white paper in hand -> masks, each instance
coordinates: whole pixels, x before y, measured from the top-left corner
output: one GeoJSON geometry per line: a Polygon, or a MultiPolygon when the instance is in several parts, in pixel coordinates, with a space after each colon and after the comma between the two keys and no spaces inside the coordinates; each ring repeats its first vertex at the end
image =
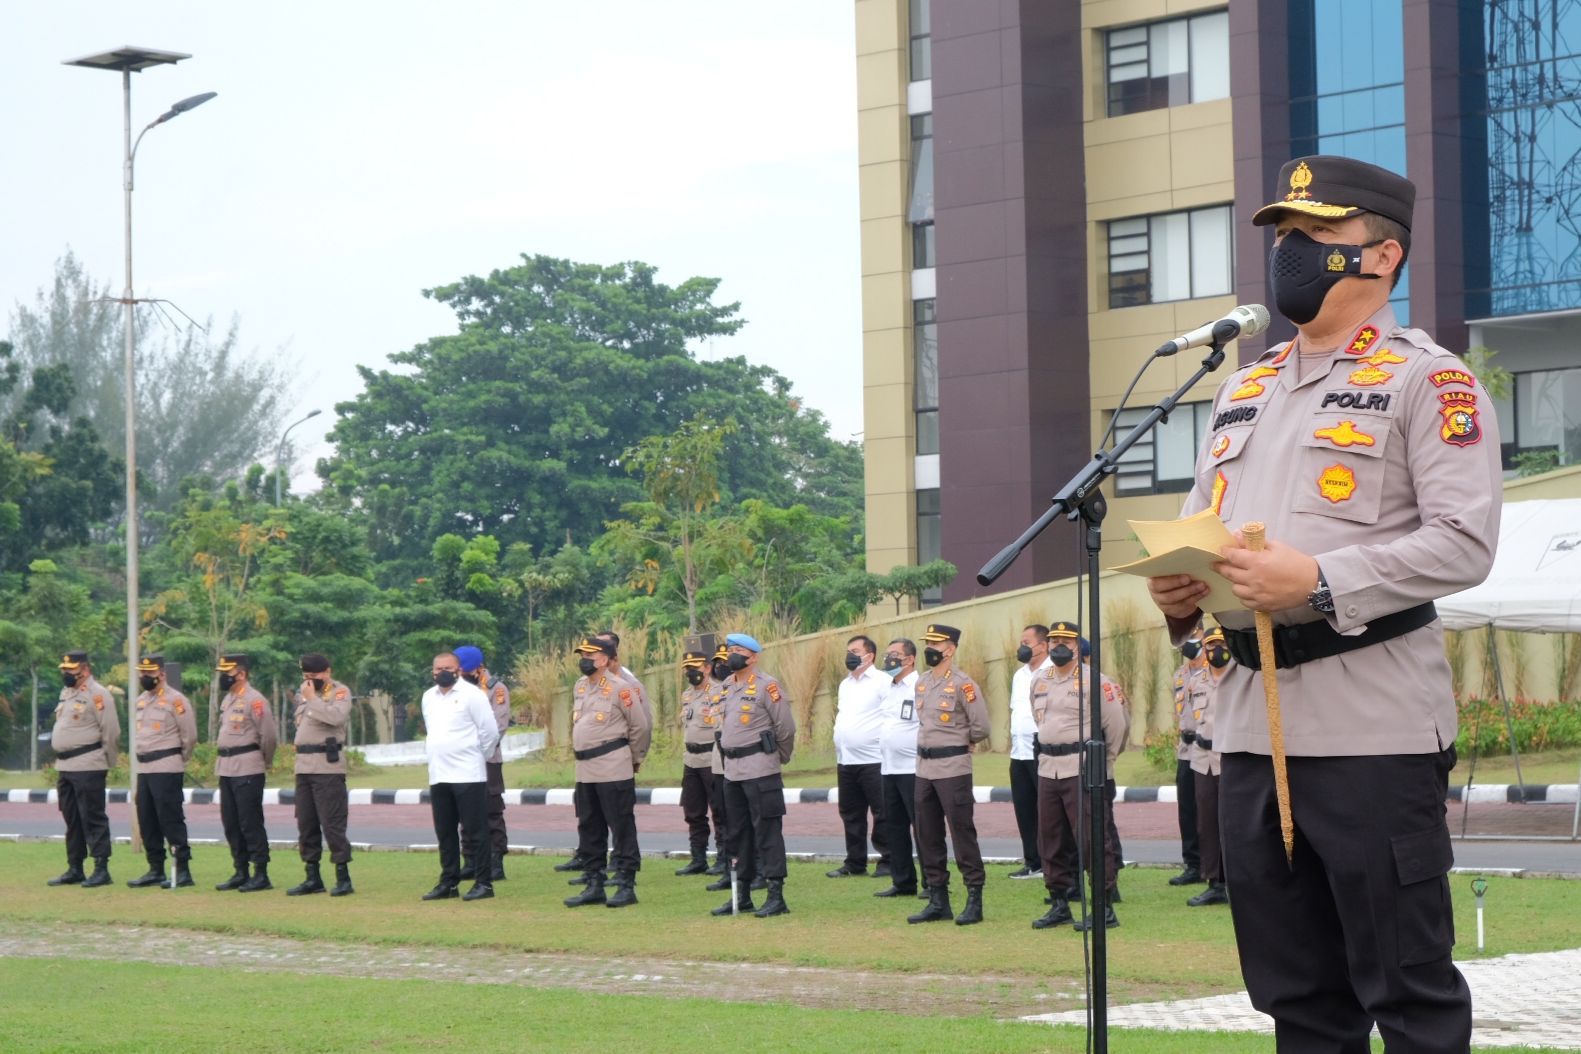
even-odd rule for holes
{"type": "Polygon", "coordinates": [[[1235,544],[1235,540],[1219,518],[1210,508],[1184,519],[1157,521],[1127,520],[1148,556],[1132,562],[1116,566],[1112,570],[1141,577],[1153,577],[1184,574],[1207,584],[1210,592],[1200,601],[1201,610],[1210,613],[1247,609],[1234,594],[1230,582],[1210,569],[1213,564],[1222,560],[1221,549],[1235,544]]]}

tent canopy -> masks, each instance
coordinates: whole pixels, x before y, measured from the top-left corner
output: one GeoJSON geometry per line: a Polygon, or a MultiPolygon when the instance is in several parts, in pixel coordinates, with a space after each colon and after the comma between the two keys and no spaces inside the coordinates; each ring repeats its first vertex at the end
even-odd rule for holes
{"type": "Polygon", "coordinates": [[[1489,577],[1482,584],[1437,601],[1437,608],[1446,629],[1462,630],[1491,626],[1510,631],[1581,632],[1581,498],[1508,502],[1503,507],[1498,551],[1489,577]]]}

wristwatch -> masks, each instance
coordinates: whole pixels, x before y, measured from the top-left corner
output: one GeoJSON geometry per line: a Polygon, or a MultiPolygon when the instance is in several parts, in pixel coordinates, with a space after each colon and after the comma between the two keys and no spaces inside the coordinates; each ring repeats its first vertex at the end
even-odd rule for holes
{"type": "Polygon", "coordinates": [[[1308,595],[1307,602],[1312,609],[1323,614],[1332,614],[1335,610],[1335,605],[1330,588],[1320,567],[1317,587],[1308,595]]]}

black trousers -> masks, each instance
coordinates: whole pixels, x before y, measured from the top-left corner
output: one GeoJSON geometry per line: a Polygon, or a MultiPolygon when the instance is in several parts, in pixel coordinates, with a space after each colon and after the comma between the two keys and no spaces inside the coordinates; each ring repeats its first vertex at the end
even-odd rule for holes
{"type": "Polygon", "coordinates": [[[492,867],[492,856],[487,833],[486,783],[481,782],[431,784],[429,788],[434,827],[439,846],[442,882],[452,885],[460,882],[462,840],[464,839],[467,858],[476,864],[477,881],[486,882],[492,867]],[[458,824],[462,832],[458,839],[458,824]]]}
{"type": "Polygon", "coordinates": [[[881,768],[879,763],[837,766],[838,809],[844,828],[846,850],[845,867],[851,871],[866,872],[868,865],[868,817],[871,812],[871,841],[878,854],[880,865],[890,865],[881,768]]]}
{"type": "Polygon", "coordinates": [[[1106,865],[1110,873],[1109,887],[1113,889],[1115,882],[1114,877],[1123,866],[1123,853],[1116,822],[1115,805],[1117,797],[1117,785],[1115,779],[1107,779],[1105,785],[1108,807],[1105,816],[1106,831],[1105,836],[1106,865]]]}
{"type": "Polygon", "coordinates": [[[738,881],[749,883],[761,873],[766,880],[783,880],[787,875],[783,820],[785,809],[782,775],[775,775],[740,781],[725,780],[725,796],[730,838],[736,863],[738,881]]]}
{"type": "Polygon", "coordinates": [[[89,855],[95,860],[106,859],[111,855],[111,842],[106,810],[106,770],[59,772],[57,782],[57,804],[65,823],[68,863],[79,868],[89,855]]]}
{"type": "Polygon", "coordinates": [[[267,864],[270,858],[269,846],[264,823],[263,802],[265,775],[261,774],[236,777],[219,776],[221,816],[224,834],[230,848],[233,861],[238,871],[246,863],[267,864]]]}
{"type": "Polygon", "coordinates": [[[488,833],[494,861],[502,861],[507,854],[508,848],[508,836],[505,818],[503,763],[486,762],[487,822],[488,833]]]}
{"type": "Polygon", "coordinates": [[[915,778],[914,772],[882,775],[890,866],[893,886],[903,891],[915,891],[917,887],[917,870],[913,860],[913,835],[916,817],[915,778]]]}
{"type": "Polygon", "coordinates": [[[577,797],[578,845],[577,854],[588,869],[603,871],[608,861],[615,871],[638,872],[641,862],[634,811],[635,803],[635,778],[618,781],[576,784],[577,797]]]}
{"type": "MultiPolygon", "coordinates": [[[[1040,846],[1042,854],[1044,884],[1055,896],[1063,896],[1066,890],[1078,884],[1086,869],[1085,862],[1090,858],[1091,818],[1080,775],[1056,779],[1039,777],[1040,846]]],[[[1106,888],[1115,886],[1119,855],[1106,845],[1105,850],[1106,888]]],[[[1107,829],[1104,841],[1110,841],[1107,829]]]]}
{"type": "Polygon", "coordinates": [[[1202,864],[1199,840],[1199,815],[1197,803],[1195,774],[1188,760],[1177,760],[1175,779],[1178,824],[1180,835],[1184,868],[1200,870],[1202,864]]]}
{"type": "Polygon", "coordinates": [[[1195,809],[1198,819],[1200,839],[1200,870],[1209,883],[1224,882],[1224,874],[1219,814],[1219,776],[1193,772],[1195,809]]]}
{"type": "Polygon", "coordinates": [[[687,767],[683,771],[680,802],[688,829],[690,850],[695,855],[706,855],[710,831],[710,811],[712,811],[713,832],[716,849],[722,851],[726,841],[726,834],[723,816],[723,788],[715,783],[722,783],[722,777],[717,777],[708,766],[687,767]]]}
{"type": "Polygon", "coordinates": [[[1025,867],[1031,870],[1038,870],[1042,867],[1038,842],[1038,763],[1035,757],[1031,759],[1011,759],[1009,763],[1010,787],[1015,818],[1022,845],[1023,860],[1025,867]]]}
{"type": "Polygon", "coordinates": [[[983,886],[985,875],[974,820],[974,800],[971,774],[934,780],[915,777],[916,835],[924,880],[929,887],[947,886],[949,878],[945,837],[946,823],[955,854],[955,861],[967,888],[983,886]]]}
{"type": "Polygon", "coordinates": [[[1243,975],[1254,1007],[1274,1018],[1280,1054],[1366,1054],[1371,1026],[1376,1023],[1388,1050],[1421,1054],[1465,1054],[1471,1042],[1471,1001],[1467,984],[1450,959],[1454,938],[1448,871],[1454,861],[1446,817],[1447,777],[1455,757],[1453,748],[1434,754],[1287,759],[1295,831],[1294,866],[1287,865],[1280,832],[1271,760],[1266,755],[1224,753],[1219,790],[1223,851],[1243,975]]]}
{"type": "Polygon", "coordinates": [[[323,844],[328,843],[332,862],[339,864],[351,861],[351,846],[346,835],[348,815],[348,795],[345,774],[297,774],[295,778],[295,797],[294,802],[299,838],[299,854],[304,863],[315,865],[321,861],[323,844]]]}
{"type": "Polygon", "coordinates": [[[165,859],[167,842],[178,864],[190,858],[187,827],[184,816],[183,793],[183,773],[139,773],[137,780],[136,809],[146,857],[155,870],[161,868],[165,859]]]}

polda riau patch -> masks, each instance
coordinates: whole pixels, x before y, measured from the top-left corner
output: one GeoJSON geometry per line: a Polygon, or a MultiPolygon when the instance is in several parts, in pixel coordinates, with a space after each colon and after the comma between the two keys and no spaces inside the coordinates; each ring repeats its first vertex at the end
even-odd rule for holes
{"type": "Polygon", "coordinates": [[[1475,394],[1468,392],[1447,392],[1440,394],[1442,421],[1440,432],[1443,442],[1464,447],[1478,443],[1482,437],[1475,394]]]}

